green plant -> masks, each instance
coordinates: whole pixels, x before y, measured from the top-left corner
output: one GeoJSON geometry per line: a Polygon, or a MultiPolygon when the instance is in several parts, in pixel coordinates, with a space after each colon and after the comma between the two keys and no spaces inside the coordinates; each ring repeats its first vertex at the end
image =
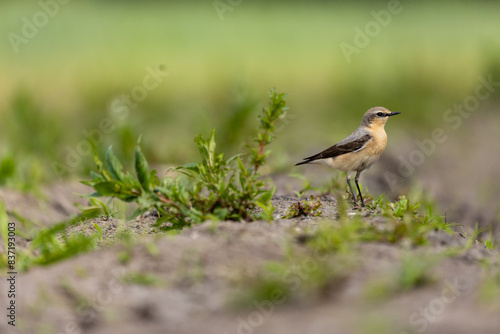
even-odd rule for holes
{"type": "Polygon", "coordinates": [[[237,307],[254,307],[256,303],[268,302],[278,305],[296,300],[305,300],[311,298],[325,298],[332,292],[339,289],[352,268],[352,263],[349,259],[338,257],[334,259],[319,259],[312,254],[307,254],[294,257],[289,257],[283,261],[269,261],[259,269],[256,277],[252,277],[250,280],[244,279],[239,283],[246,287],[240,290],[232,299],[232,304],[237,307]]]}
{"type": "Polygon", "coordinates": [[[113,213],[110,210],[107,204],[100,200],[96,198],[92,197],[88,197],[90,203],[91,204],[85,207],[78,204],[75,204],[80,211],[84,217],[100,217],[107,220],[113,217],[113,213]]]}
{"type": "Polygon", "coordinates": [[[490,250],[494,250],[497,246],[498,244],[499,243],[495,241],[493,232],[493,228],[491,224],[489,226],[489,237],[484,243],[485,247],[490,250]]]}
{"type": "Polygon", "coordinates": [[[480,242],[477,240],[479,235],[480,234],[486,230],[483,228],[479,228],[479,226],[477,222],[476,223],[472,232],[470,235],[467,232],[463,231],[462,226],[461,228],[463,236],[468,239],[466,245],[465,244],[465,249],[470,249],[474,244],[478,244],[480,242]]]}
{"type": "Polygon", "coordinates": [[[270,92],[270,101],[268,106],[263,109],[263,113],[259,115],[260,123],[260,129],[254,141],[258,144],[257,148],[249,146],[251,158],[250,157],[250,162],[254,167],[254,175],[257,173],[258,169],[266,163],[266,159],[270,152],[269,150],[265,151],[263,149],[275,139],[274,133],[276,129],[275,126],[277,122],[285,117],[288,109],[286,106],[286,101],[283,99],[287,96],[283,93],[277,94],[273,88],[270,92]]]}
{"type": "MultiPolygon", "coordinates": [[[[68,228],[81,222],[97,217],[102,212],[92,209],[83,211],[78,215],[65,221],[55,224],[50,227],[35,231],[31,231],[32,239],[30,243],[25,247],[16,249],[16,269],[20,271],[24,271],[35,265],[47,265],[73,256],[82,253],[96,249],[100,235],[98,231],[89,235],[81,233],[68,232],[68,228]]],[[[2,213],[0,207],[0,228],[3,228],[4,222],[8,221],[8,217],[6,213],[2,213]]],[[[7,268],[3,253],[0,259],[0,268],[7,268]]],[[[16,227],[16,236],[20,234],[16,227]]]]}
{"type": "Polygon", "coordinates": [[[16,163],[12,155],[8,155],[3,157],[0,159],[0,185],[3,185],[2,186],[6,184],[9,178],[11,178],[15,175],[16,169],[16,163]]]}
{"type": "Polygon", "coordinates": [[[103,234],[102,230],[98,224],[96,223],[94,223],[94,228],[97,230],[100,242],[102,243],[103,239],[103,234]]]}
{"type": "Polygon", "coordinates": [[[162,279],[157,276],[153,274],[138,272],[132,272],[125,274],[122,278],[123,283],[131,284],[147,286],[160,286],[162,283],[162,279]]]}
{"type": "Polygon", "coordinates": [[[86,235],[82,233],[76,233],[66,234],[62,228],[59,234],[56,230],[50,229],[46,230],[42,230],[32,242],[29,248],[18,257],[19,261],[20,269],[27,269],[33,265],[46,265],[74,256],[74,255],[93,250],[97,248],[97,242],[99,238],[99,234],[95,233],[91,235],[86,235]]]}
{"type": "Polygon", "coordinates": [[[494,239],[493,229],[491,224],[490,223],[489,230],[489,238],[487,239],[483,242],[479,241],[479,235],[485,231],[487,230],[484,228],[479,228],[479,226],[477,222],[476,223],[473,230],[470,234],[464,231],[462,225],[460,226],[461,230],[463,236],[468,239],[468,240],[465,247],[466,249],[470,249],[471,248],[473,244],[479,244],[479,243],[483,244],[486,248],[490,250],[494,250],[495,249],[497,244],[494,239]]]}
{"type": "Polygon", "coordinates": [[[483,270],[481,282],[478,293],[480,300],[486,304],[493,305],[499,305],[500,291],[500,270],[499,263],[500,257],[497,257],[495,260],[489,259],[482,262],[483,270]]]}
{"type": "Polygon", "coordinates": [[[270,261],[263,265],[259,270],[256,277],[244,277],[237,285],[245,286],[245,289],[237,289],[229,301],[232,307],[244,308],[253,307],[256,303],[260,303],[268,301],[276,304],[280,304],[285,301],[289,300],[293,294],[292,286],[282,277],[286,274],[289,274],[289,269],[286,263],[270,261]]]}
{"type": "Polygon", "coordinates": [[[9,252],[9,218],[6,211],[5,204],[3,201],[0,201],[0,233],[2,237],[1,241],[3,245],[3,249],[0,250],[0,269],[4,268],[8,268],[13,262],[11,256],[15,256],[15,254],[9,252]]]}
{"type": "Polygon", "coordinates": [[[216,220],[243,220],[272,219],[273,208],[270,201],[275,189],[260,178],[259,168],[263,166],[270,151],[265,151],[265,147],[274,139],[275,123],[286,115],[287,110],[284,95],[271,90],[269,104],[260,116],[260,129],[255,139],[257,147],[249,146],[250,153],[245,163],[240,153],[226,160],[223,154],[216,152],[215,131],[206,140],[200,135],[195,138],[201,157],[201,163],[192,163],[176,168],[170,169],[165,178],[160,181],[156,175],[156,170],[149,170],[149,165],[141,149],[140,138],[135,150],[135,159],[134,163],[136,176],[123,172],[123,166],[113,152],[111,147],[107,150],[104,163],[96,156],[97,173],[91,172],[92,179],[83,183],[94,188],[96,192],[90,196],[102,196],[115,197],[127,202],[136,202],[139,206],[134,217],[155,208],[159,215],[157,225],[165,229],[179,229],[194,223],[199,223],[209,219],[216,220]],[[255,210],[259,207],[261,211],[255,210]]]}
{"type": "Polygon", "coordinates": [[[378,301],[391,297],[398,293],[412,290],[435,283],[435,279],[432,275],[432,270],[440,261],[442,257],[433,255],[416,255],[404,254],[401,259],[399,265],[395,271],[388,274],[369,283],[366,288],[367,296],[371,299],[378,301]]]}
{"type": "Polygon", "coordinates": [[[401,264],[397,274],[396,288],[403,291],[409,290],[430,284],[434,281],[431,274],[431,271],[439,261],[439,258],[436,256],[407,255],[404,255],[401,260],[401,264]]]}
{"type": "Polygon", "coordinates": [[[385,194],[380,195],[378,199],[376,200],[375,200],[372,198],[371,198],[370,194],[366,194],[369,195],[366,197],[370,197],[370,201],[368,202],[367,200],[365,203],[368,209],[372,210],[376,210],[381,208],[381,207],[384,203],[384,196],[385,194]]]}
{"type": "MultiPolygon", "coordinates": [[[[308,235],[306,239],[307,243],[318,251],[325,252],[340,252],[345,253],[352,250],[353,246],[359,242],[368,242],[372,241],[379,242],[399,243],[408,246],[424,245],[427,241],[427,233],[437,226],[431,222],[440,219],[428,214],[422,216],[418,211],[418,205],[411,203],[405,198],[398,202],[393,203],[389,202],[382,204],[382,196],[374,203],[374,207],[381,208],[387,218],[383,223],[374,223],[367,220],[358,215],[350,218],[347,213],[347,204],[338,194],[337,203],[338,219],[333,222],[326,222],[320,225],[318,229],[308,235]]],[[[298,212],[297,207],[294,212],[298,212]]]]}
{"type": "Polygon", "coordinates": [[[385,205],[381,205],[382,212],[388,219],[385,225],[385,232],[381,235],[385,241],[393,242],[405,242],[410,245],[424,245],[427,241],[427,233],[434,229],[441,230],[452,234],[451,225],[446,222],[446,218],[434,214],[434,209],[432,204],[425,204],[425,214],[422,213],[421,202],[412,202],[404,196],[400,196],[396,202],[387,202],[385,205]]]}
{"type": "Polygon", "coordinates": [[[313,238],[312,238],[306,243],[317,252],[328,254],[339,253],[347,253],[351,252],[355,244],[361,241],[373,239],[373,227],[368,223],[358,217],[351,219],[341,217],[338,221],[332,222],[324,222],[315,233],[313,238]]]}
{"type": "Polygon", "coordinates": [[[319,209],[323,206],[320,198],[311,196],[309,200],[298,201],[298,202],[291,205],[288,209],[286,214],[284,218],[292,218],[302,216],[311,216],[315,217],[320,216],[323,212],[319,209]]]}
{"type": "Polygon", "coordinates": [[[394,217],[398,218],[402,218],[407,215],[414,217],[418,214],[418,210],[420,207],[421,203],[418,202],[412,203],[404,196],[400,196],[397,201],[393,203],[391,202],[388,203],[387,206],[390,210],[386,210],[386,212],[394,217]]]}

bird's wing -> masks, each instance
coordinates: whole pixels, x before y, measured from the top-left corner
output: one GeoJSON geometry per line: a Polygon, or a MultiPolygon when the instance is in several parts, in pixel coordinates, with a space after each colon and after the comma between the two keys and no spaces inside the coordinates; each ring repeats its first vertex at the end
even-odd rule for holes
{"type": "Polygon", "coordinates": [[[351,140],[348,137],[342,141],[321,152],[312,156],[305,158],[303,162],[297,163],[296,165],[306,164],[315,160],[321,159],[332,158],[341,155],[354,152],[360,151],[373,137],[369,134],[366,134],[351,140]]]}

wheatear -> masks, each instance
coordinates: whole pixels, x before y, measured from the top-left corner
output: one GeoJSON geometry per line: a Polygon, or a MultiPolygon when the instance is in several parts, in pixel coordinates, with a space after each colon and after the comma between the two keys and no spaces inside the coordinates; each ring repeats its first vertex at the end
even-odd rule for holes
{"type": "Polygon", "coordinates": [[[356,171],[355,181],[361,201],[361,207],[365,206],[358,182],[361,172],[371,167],[379,158],[385,149],[387,141],[387,136],[384,127],[389,117],[399,114],[401,112],[392,112],[383,107],[375,107],[370,109],[365,113],[360,126],[351,134],[340,142],[321,152],[312,156],[305,158],[303,162],[295,164],[300,165],[310,163],[317,163],[347,172],[347,182],[356,205],[357,199],[352,188],[350,181],[350,172],[356,171]]]}

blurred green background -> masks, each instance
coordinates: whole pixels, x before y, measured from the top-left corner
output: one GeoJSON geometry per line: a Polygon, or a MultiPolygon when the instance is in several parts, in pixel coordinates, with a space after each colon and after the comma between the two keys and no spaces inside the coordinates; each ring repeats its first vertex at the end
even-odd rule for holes
{"type": "MultiPolygon", "coordinates": [[[[122,158],[131,159],[136,138],[143,133],[145,154],[154,164],[186,163],[198,158],[193,137],[216,128],[219,148],[229,154],[239,150],[257,127],[256,115],[266,103],[269,87],[287,93],[291,116],[280,128],[271,161],[274,170],[287,171],[293,163],[340,140],[358,126],[363,113],[370,107],[381,105],[404,113],[388,123],[389,151],[396,156],[414,148],[413,138],[428,139],[434,129],[442,125],[445,111],[475,92],[480,76],[500,79],[500,3],[495,1],[402,1],[389,19],[380,12],[390,13],[390,2],[384,1],[218,1],[219,12],[212,1],[71,1],[63,5],[55,0],[42,0],[43,6],[37,1],[1,2],[0,35],[4,36],[0,50],[0,183],[6,186],[28,190],[39,184],[86,177],[94,162],[84,132],[91,133],[92,144],[99,152],[112,143],[122,158]],[[369,29],[373,29],[366,44],[347,59],[341,48],[342,42],[356,47],[357,29],[369,29]],[[134,92],[144,98],[120,117],[115,103],[122,95],[134,92]],[[169,72],[154,89],[139,88],[150,71],[169,72]],[[112,120],[102,137],[94,132],[102,128],[103,119],[112,120]],[[384,24],[373,25],[377,15],[386,18],[384,24]]],[[[473,117],[496,117],[500,91],[496,89],[486,101],[482,101],[473,117]]],[[[474,163],[460,153],[460,138],[471,138],[465,127],[447,133],[457,139],[458,161],[469,166],[464,173],[476,170],[474,163]]],[[[483,201],[497,207],[498,202],[490,203],[499,193],[497,186],[483,201]]],[[[434,170],[432,162],[441,155],[436,153],[422,165],[434,170]]]]}

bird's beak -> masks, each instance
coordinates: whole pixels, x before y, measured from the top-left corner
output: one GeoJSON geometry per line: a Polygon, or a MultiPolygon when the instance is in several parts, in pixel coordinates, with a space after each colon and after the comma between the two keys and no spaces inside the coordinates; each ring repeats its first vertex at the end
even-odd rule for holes
{"type": "Polygon", "coordinates": [[[396,115],[401,114],[401,112],[391,112],[388,116],[390,117],[396,115]]]}

